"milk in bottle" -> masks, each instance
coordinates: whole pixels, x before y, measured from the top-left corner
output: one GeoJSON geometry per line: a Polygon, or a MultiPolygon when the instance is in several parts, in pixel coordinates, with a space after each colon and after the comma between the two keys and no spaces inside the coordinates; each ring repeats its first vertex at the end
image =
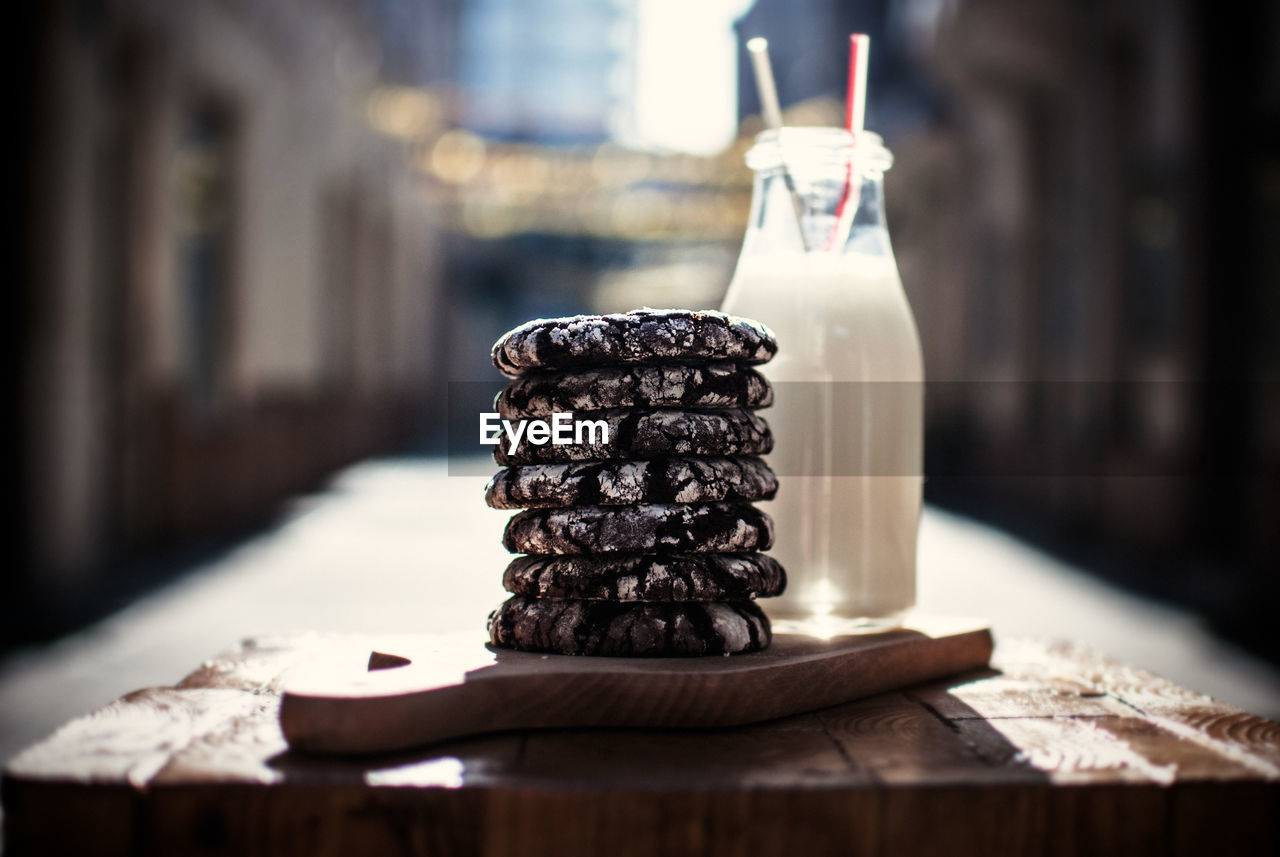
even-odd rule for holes
{"type": "Polygon", "coordinates": [[[750,225],[723,310],[761,320],[776,332],[779,355],[761,370],[775,386],[775,406],[764,413],[775,435],[775,451],[769,458],[781,481],[777,499],[765,506],[776,522],[774,554],[788,571],[788,591],[766,607],[780,629],[837,632],[848,627],[892,625],[915,601],[916,544],[922,489],[923,361],[916,327],[900,281],[883,215],[883,174],[892,159],[875,134],[834,129],[786,128],[763,133],[746,158],[756,173],[750,225]]]}

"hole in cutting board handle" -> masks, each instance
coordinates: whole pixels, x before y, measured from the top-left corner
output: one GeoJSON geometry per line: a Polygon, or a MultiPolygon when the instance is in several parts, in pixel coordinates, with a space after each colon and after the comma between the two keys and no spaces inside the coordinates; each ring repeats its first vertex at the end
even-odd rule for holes
{"type": "Polygon", "coordinates": [[[375,650],[370,653],[367,669],[367,671],[374,671],[398,668],[406,666],[411,664],[411,659],[402,656],[381,652],[375,650]]]}

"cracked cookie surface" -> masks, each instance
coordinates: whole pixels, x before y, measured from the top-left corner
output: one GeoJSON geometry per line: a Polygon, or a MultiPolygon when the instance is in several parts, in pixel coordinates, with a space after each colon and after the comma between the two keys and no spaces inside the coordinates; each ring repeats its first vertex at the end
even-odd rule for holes
{"type": "Polygon", "coordinates": [[[765,363],[777,353],[777,342],[772,332],[758,322],[713,311],[643,309],[622,313],[533,320],[506,333],[495,342],[491,353],[494,366],[511,378],[536,369],[570,369],[616,363],[656,363],[685,361],[726,360],[751,364],[765,363]]]}
{"type": "Polygon", "coordinates": [[[494,447],[494,459],[502,465],[549,463],[601,460],[636,460],[678,456],[730,456],[766,454],[772,450],[773,438],[766,421],[744,408],[700,411],[615,409],[593,413],[578,419],[604,422],[607,434],[598,430],[590,437],[584,430],[581,443],[533,445],[523,436],[513,454],[504,435],[494,447]]]}
{"type": "Polygon", "coordinates": [[[517,595],[507,600],[490,615],[488,624],[491,642],[497,646],[530,651],[574,655],[599,655],[629,657],[654,656],[698,656],[757,651],[767,646],[771,639],[769,620],[753,602],[717,603],[628,603],[528,598],[517,595]]]}
{"type": "Polygon", "coordinates": [[[504,585],[508,592],[531,597],[632,602],[745,601],[782,594],[787,579],[782,566],[769,555],[754,552],[735,554],[694,554],[586,556],[522,556],[511,561],[504,575],[504,585]]]}
{"type": "Polygon", "coordinates": [[[748,504],[706,503],[702,504],[638,504],[626,506],[590,506],[562,509],[531,509],[513,516],[505,528],[503,543],[510,552],[541,555],[692,552],[703,553],[735,553],[768,549],[773,543],[773,522],[766,513],[748,504]]]}
{"type": "Polygon", "coordinates": [[[705,364],[640,365],[599,367],[571,372],[542,372],[515,379],[500,392],[495,401],[495,410],[504,418],[544,416],[559,412],[597,411],[618,408],[664,408],[687,409],[718,408],[765,408],[773,403],[772,389],[766,379],[752,367],[726,362],[713,362],[705,364]]]}
{"type": "Polygon", "coordinates": [[[612,506],[639,503],[749,502],[774,498],[778,485],[777,477],[762,459],[750,456],[737,457],[671,458],[630,461],[601,461],[513,466],[499,471],[486,486],[486,502],[490,507],[503,509],[548,508],[594,505],[612,506]]]}

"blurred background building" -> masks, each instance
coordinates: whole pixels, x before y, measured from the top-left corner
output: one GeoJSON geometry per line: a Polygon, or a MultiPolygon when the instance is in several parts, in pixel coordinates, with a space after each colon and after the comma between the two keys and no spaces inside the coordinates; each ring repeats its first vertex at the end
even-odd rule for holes
{"type": "Polygon", "coordinates": [[[398,144],[372,129],[365,117],[367,99],[379,81],[381,46],[362,9],[343,2],[67,2],[43,4],[25,20],[25,118],[20,125],[23,273],[20,310],[19,455],[20,562],[6,583],[7,631],[39,634],[111,593],[121,563],[223,535],[266,520],[283,498],[309,487],[342,463],[410,441],[424,430],[425,388],[445,370],[431,343],[439,341],[442,260],[426,200],[398,144]]]}
{"type": "Polygon", "coordinates": [[[1226,633],[1280,660],[1268,613],[1280,597],[1280,298],[1280,59],[1280,13],[1260,5],[1222,13],[1203,0],[1017,3],[1012,0],[347,0],[84,0],[43,3],[22,31],[22,257],[16,505],[22,510],[21,561],[5,584],[11,636],[50,634],[114,591],[137,563],[266,521],[280,502],[346,463],[379,451],[440,449],[444,383],[493,378],[486,348],[501,331],[536,315],[674,305],[717,306],[733,270],[751,191],[742,156],[761,124],[743,44],[767,35],[788,124],[841,124],[847,32],[872,34],[868,126],[883,133],[898,159],[887,180],[889,220],[904,281],[921,329],[930,381],[926,496],[1035,538],[1140,592],[1194,606],[1226,633]]]}

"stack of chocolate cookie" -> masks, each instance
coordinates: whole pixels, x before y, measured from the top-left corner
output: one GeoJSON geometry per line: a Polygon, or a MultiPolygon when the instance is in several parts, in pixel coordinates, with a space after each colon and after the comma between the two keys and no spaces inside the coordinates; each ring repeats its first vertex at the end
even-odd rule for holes
{"type": "Polygon", "coordinates": [[[518,556],[507,568],[503,584],[514,595],[490,615],[488,628],[494,645],[533,651],[614,656],[686,656],[748,652],[766,647],[770,640],[769,622],[753,599],[780,594],[786,582],[782,566],[762,552],[773,544],[772,520],[750,502],[774,497],[778,481],[759,456],[772,450],[769,426],[752,411],[772,404],[772,388],[751,365],[768,361],[777,351],[772,333],[756,322],[712,312],[639,310],[629,313],[532,321],[502,336],[492,349],[495,366],[513,380],[498,396],[495,407],[503,420],[551,420],[558,412],[593,425],[570,444],[533,444],[524,437],[512,452],[505,436],[494,454],[503,468],[489,483],[486,502],[497,509],[524,509],[507,524],[503,544],[518,556]]]}

